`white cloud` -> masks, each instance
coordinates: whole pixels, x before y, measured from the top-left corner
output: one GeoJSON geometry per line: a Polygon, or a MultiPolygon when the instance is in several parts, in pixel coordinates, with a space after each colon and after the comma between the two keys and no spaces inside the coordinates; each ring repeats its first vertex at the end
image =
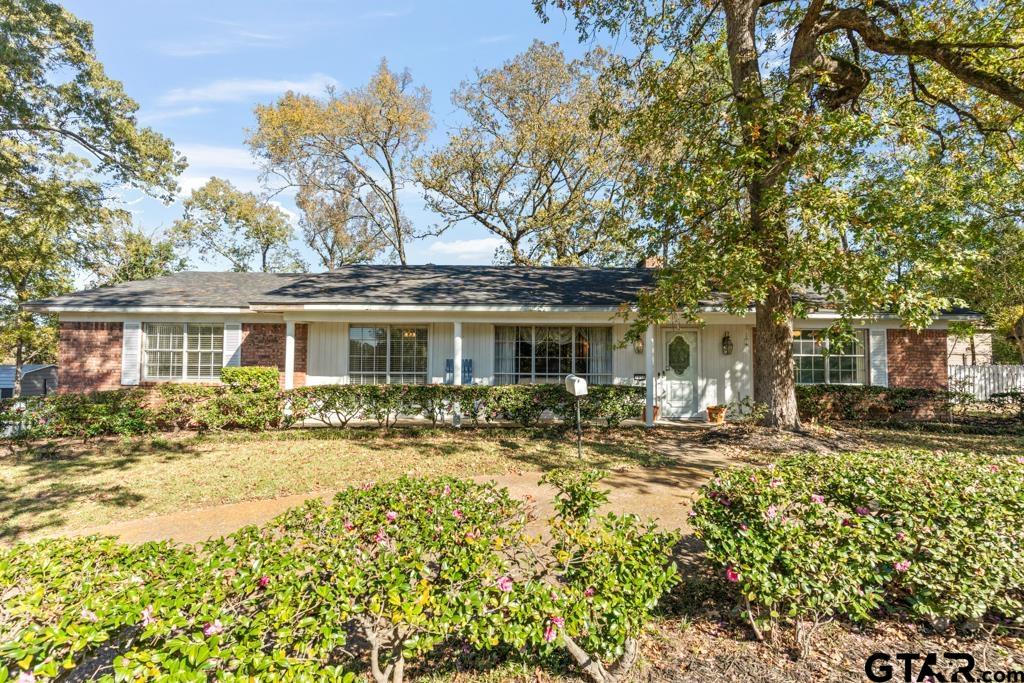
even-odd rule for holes
{"type": "Polygon", "coordinates": [[[411,6],[401,9],[379,10],[366,12],[359,16],[362,19],[380,19],[397,18],[406,16],[412,13],[413,9],[411,6]]]}
{"type": "Polygon", "coordinates": [[[493,259],[495,251],[504,244],[503,239],[496,237],[488,237],[475,239],[463,239],[448,241],[439,240],[429,244],[426,249],[426,253],[448,259],[466,262],[483,262],[490,263],[493,259]]]}
{"type": "Polygon", "coordinates": [[[284,36],[236,27],[223,33],[193,37],[188,40],[163,42],[153,45],[157,52],[166,56],[184,58],[223,54],[245,49],[264,49],[282,47],[288,42],[284,36]]]}
{"type": "Polygon", "coordinates": [[[271,79],[226,79],[214,81],[205,85],[191,88],[178,88],[170,90],[160,98],[160,103],[166,105],[201,102],[223,102],[244,101],[252,98],[278,95],[287,91],[308,94],[322,94],[328,87],[337,85],[337,81],[331,77],[321,73],[316,73],[303,80],[271,79]]]}
{"type": "Polygon", "coordinates": [[[139,114],[139,118],[140,122],[147,123],[151,123],[165,120],[189,117],[207,113],[212,110],[208,108],[196,106],[191,106],[175,109],[161,110],[150,113],[139,114]]]}

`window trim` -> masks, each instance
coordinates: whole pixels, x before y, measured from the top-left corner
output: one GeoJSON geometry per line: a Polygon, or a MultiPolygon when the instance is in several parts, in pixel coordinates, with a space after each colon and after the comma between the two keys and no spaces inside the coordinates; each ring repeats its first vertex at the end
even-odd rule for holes
{"type": "MultiPolygon", "coordinates": [[[[431,325],[422,323],[407,324],[397,323],[350,323],[347,328],[346,341],[348,345],[346,376],[349,384],[355,384],[353,377],[375,376],[381,374],[373,371],[352,371],[353,357],[351,352],[352,334],[352,328],[376,328],[385,330],[385,368],[383,373],[385,381],[382,385],[392,385],[391,357],[393,329],[407,329],[422,330],[426,333],[425,344],[426,357],[424,370],[422,376],[422,385],[431,384],[431,325]]],[[[419,386],[418,384],[402,383],[396,386],[419,386]]],[[[411,374],[398,371],[393,374],[407,376],[411,374]]]]}
{"type": "Polygon", "coordinates": [[[211,322],[161,321],[144,321],[141,325],[141,341],[140,376],[142,381],[155,383],[166,382],[206,384],[221,384],[220,372],[225,366],[223,339],[225,323],[221,322],[211,322]],[[148,374],[150,348],[148,348],[149,334],[149,327],[155,325],[182,325],[182,342],[181,349],[182,357],[181,372],[180,376],[152,376],[148,374]],[[190,354],[210,353],[199,349],[190,351],[188,347],[190,325],[205,327],[219,327],[221,342],[221,361],[215,376],[201,377],[203,376],[192,377],[188,376],[190,354]]]}
{"type": "MultiPolygon", "coordinates": [[[[833,385],[840,386],[870,386],[870,336],[866,328],[859,328],[854,330],[854,335],[862,350],[860,354],[791,354],[793,358],[793,371],[794,383],[799,386],[833,385]],[[861,377],[861,381],[851,382],[835,382],[831,380],[831,360],[840,358],[860,358],[860,365],[857,372],[861,377]],[[800,382],[798,372],[797,357],[821,358],[824,364],[823,371],[823,382],[800,382]]],[[[815,328],[793,329],[794,337],[796,333],[812,333],[820,336],[825,330],[815,328]]],[[[828,338],[821,338],[819,343],[826,349],[832,344],[828,338]]],[[[795,337],[791,341],[791,349],[795,339],[795,337]]]]}
{"type": "MultiPolygon", "coordinates": [[[[610,385],[615,383],[614,358],[614,326],[610,325],[543,324],[539,325],[495,325],[493,366],[493,381],[496,386],[508,386],[520,384],[527,374],[514,371],[510,373],[498,372],[498,327],[511,328],[517,331],[522,328],[530,328],[530,362],[529,385],[537,385],[537,330],[544,328],[570,329],[570,373],[576,374],[577,350],[577,330],[601,328],[609,331],[610,340],[609,353],[609,371],[605,373],[588,372],[583,374],[589,383],[597,385],[605,384],[610,385]],[[595,376],[607,379],[600,382],[591,381],[595,376]],[[503,383],[499,378],[508,378],[514,381],[503,383]]],[[[540,373],[543,378],[552,378],[552,373],[540,373]]],[[[513,367],[519,355],[513,355],[513,367]]],[[[517,345],[519,341],[517,336],[512,345],[517,345]]]]}

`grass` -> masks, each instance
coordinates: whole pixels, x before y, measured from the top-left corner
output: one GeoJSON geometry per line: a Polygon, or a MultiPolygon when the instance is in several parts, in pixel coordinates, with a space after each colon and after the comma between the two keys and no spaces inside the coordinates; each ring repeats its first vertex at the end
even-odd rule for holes
{"type": "MultiPolygon", "coordinates": [[[[508,474],[519,471],[543,471],[577,462],[573,438],[548,430],[469,429],[461,431],[423,428],[394,430],[387,434],[372,430],[311,429],[287,432],[162,435],[153,437],[39,444],[0,456],[0,542],[20,541],[108,523],[192,508],[341,488],[354,483],[419,474],[471,476],[508,474]]],[[[583,466],[620,469],[661,464],[663,458],[649,448],[639,430],[626,430],[613,433],[592,432],[586,440],[583,466]]]]}

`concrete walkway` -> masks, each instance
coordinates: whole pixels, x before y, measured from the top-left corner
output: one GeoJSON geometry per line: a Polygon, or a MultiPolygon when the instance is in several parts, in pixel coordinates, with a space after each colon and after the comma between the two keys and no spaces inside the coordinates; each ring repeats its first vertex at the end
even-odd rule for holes
{"type": "MultiPolygon", "coordinates": [[[[716,469],[734,464],[727,456],[711,448],[698,448],[669,438],[655,449],[672,458],[672,465],[653,468],[638,468],[611,473],[600,485],[611,490],[607,510],[652,518],[665,528],[688,530],[687,517],[693,493],[716,469]]],[[[193,543],[228,534],[246,525],[263,523],[311,498],[319,497],[329,501],[335,491],[317,491],[269,499],[247,501],[118,522],[75,531],[75,535],[97,534],[118,536],[123,541],[133,543],[169,539],[185,543],[193,543]]],[[[544,518],[552,514],[553,488],[539,484],[543,472],[527,472],[497,476],[479,476],[472,479],[481,482],[492,481],[507,489],[513,497],[535,501],[540,518],[544,518]]]]}

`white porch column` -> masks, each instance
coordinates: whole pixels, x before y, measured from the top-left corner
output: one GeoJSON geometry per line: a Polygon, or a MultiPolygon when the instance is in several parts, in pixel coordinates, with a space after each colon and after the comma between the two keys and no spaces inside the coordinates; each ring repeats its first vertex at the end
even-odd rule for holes
{"type": "Polygon", "coordinates": [[[295,343],[295,323],[287,320],[286,325],[285,354],[285,370],[284,387],[286,390],[294,388],[295,343]]]}
{"type": "Polygon", "coordinates": [[[646,379],[646,403],[645,422],[646,426],[653,426],[654,422],[655,387],[656,383],[655,372],[655,334],[653,325],[649,325],[646,330],[644,342],[645,367],[646,379]]]}
{"type": "Polygon", "coordinates": [[[462,365],[463,361],[462,342],[462,321],[453,321],[453,385],[462,385],[462,365]]]}

